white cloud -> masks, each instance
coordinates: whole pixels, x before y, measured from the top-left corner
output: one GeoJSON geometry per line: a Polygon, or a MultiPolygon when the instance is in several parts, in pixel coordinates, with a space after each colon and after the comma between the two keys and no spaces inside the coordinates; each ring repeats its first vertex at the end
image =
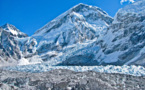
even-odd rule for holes
{"type": "Polygon", "coordinates": [[[125,2],[134,3],[136,1],[134,0],[122,0],[120,1],[121,5],[125,2]]]}

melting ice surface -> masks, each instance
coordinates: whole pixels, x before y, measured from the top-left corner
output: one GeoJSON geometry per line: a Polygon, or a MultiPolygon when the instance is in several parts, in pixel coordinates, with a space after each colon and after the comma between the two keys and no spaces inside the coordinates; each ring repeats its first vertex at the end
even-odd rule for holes
{"type": "Polygon", "coordinates": [[[145,68],[141,66],[133,66],[135,65],[129,66],[125,66],[127,65],[121,66],[115,66],[111,65],[105,66],[50,66],[46,64],[39,64],[35,65],[31,65],[19,66],[7,67],[3,68],[11,71],[17,71],[28,72],[37,73],[41,72],[45,72],[56,69],[67,69],[72,70],[78,72],[89,71],[87,70],[92,71],[100,72],[109,73],[113,73],[126,74],[136,76],[145,76],[145,68]]]}

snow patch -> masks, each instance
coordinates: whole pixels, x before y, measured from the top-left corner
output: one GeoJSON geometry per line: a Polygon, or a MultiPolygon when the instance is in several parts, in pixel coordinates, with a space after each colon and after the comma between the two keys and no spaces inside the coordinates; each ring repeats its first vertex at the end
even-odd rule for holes
{"type": "Polygon", "coordinates": [[[23,58],[18,61],[18,65],[26,65],[30,64],[28,60],[24,58],[23,58]]]}

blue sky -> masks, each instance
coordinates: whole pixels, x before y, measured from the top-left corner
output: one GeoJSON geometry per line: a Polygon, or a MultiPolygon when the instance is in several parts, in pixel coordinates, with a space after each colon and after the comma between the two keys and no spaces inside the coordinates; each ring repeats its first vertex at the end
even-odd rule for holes
{"type": "MultiPolygon", "coordinates": [[[[4,25],[5,23],[9,23],[14,25],[15,26],[23,32],[29,35],[29,36],[31,35],[37,30],[56,17],[69,9],[74,6],[80,3],[82,3],[99,7],[105,11],[111,16],[114,17],[115,13],[117,12],[119,8],[123,7],[129,3],[130,2],[127,2],[121,5],[120,2],[120,0],[0,0],[0,26],[4,25]]],[[[125,1],[127,0],[123,0],[125,1]]]]}

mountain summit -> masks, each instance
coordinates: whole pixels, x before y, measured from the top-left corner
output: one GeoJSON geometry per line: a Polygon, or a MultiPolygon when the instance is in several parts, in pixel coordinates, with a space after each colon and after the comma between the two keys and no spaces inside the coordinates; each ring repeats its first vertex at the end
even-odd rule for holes
{"type": "Polygon", "coordinates": [[[81,3],[77,5],[67,11],[59,16],[53,20],[51,21],[43,27],[37,31],[36,32],[34,35],[35,35],[39,34],[37,33],[42,34],[46,32],[51,31],[49,30],[54,28],[53,27],[61,26],[64,23],[68,22],[68,20],[72,21],[70,22],[74,24],[74,19],[79,19],[77,20],[85,21],[91,24],[97,24],[98,26],[104,24],[108,25],[112,23],[113,19],[104,11],[99,8],[94,6],[91,6],[84,4],[81,3]],[[43,29],[48,29],[47,31],[43,29]],[[99,21],[100,19],[100,23],[99,21]]]}
{"type": "Polygon", "coordinates": [[[28,36],[19,30],[14,26],[10,24],[6,23],[5,25],[1,26],[2,29],[7,31],[11,33],[13,35],[20,38],[25,37],[26,37],[28,36]]]}

